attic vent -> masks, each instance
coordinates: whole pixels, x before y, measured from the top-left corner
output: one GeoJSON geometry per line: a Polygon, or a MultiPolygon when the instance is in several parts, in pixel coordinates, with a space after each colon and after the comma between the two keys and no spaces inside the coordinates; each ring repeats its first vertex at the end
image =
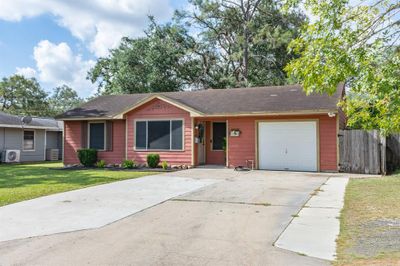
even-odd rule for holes
{"type": "Polygon", "coordinates": [[[275,97],[279,95],[276,94],[270,94],[271,97],[275,97]]]}
{"type": "Polygon", "coordinates": [[[291,92],[293,92],[297,91],[297,89],[290,89],[291,92]]]}

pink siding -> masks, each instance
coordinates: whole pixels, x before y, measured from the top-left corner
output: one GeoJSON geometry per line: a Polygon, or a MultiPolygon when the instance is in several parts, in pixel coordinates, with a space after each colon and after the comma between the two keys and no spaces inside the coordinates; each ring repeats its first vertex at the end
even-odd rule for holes
{"type": "Polygon", "coordinates": [[[125,158],[125,120],[113,120],[113,141],[112,150],[110,151],[99,151],[98,154],[98,158],[99,160],[103,160],[108,164],[120,164],[125,158]]]}
{"type": "Polygon", "coordinates": [[[228,160],[230,168],[240,165],[246,165],[246,159],[256,161],[256,120],[285,119],[319,119],[320,163],[320,171],[337,171],[337,134],[336,130],[337,126],[337,117],[329,118],[328,115],[321,115],[313,116],[302,116],[256,117],[232,117],[228,118],[228,132],[232,129],[239,129],[242,134],[238,137],[228,137],[228,160]]]}
{"type": "Polygon", "coordinates": [[[167,161],[167,163],[173,165],[177,164],[192,165],[192,148],[191,150],[192,142],[192,125],[190,113],[175,106],[157,99],[156,99],[130,112],[125,116],[128,121],[128,158],[134,160],[139,163],[146,163],[146,157],[148,153],[156,153],[160,154],[161,161],[167,161]],[[184,119],[184,147],[183,151],[134,151],[134,138],[135,134],[134,123],[134,119],[184,119]]]}
{"type": "MultiPolygon", "coordinates": [[[[81,148],[81,140],[82,138],[81,133],[82,121],[64,121],[64,164],[80,164],[76,154],[77,150],[81,148]]],[[[98,159],[105,160],[106,163],[115,163],[120,164],[125,157],[125,120],[113,120],[113,149],[110,151],[98,151],[98,159]]]]}
{"type": "Polygon", "coordinates": [[[338,171],[337,160],[337,133],[338,135],[337,128],[337,117],[330,118],[326,115],[321,117],[319,121],[319,128],[320,136],[319,134],[320,148],[320,167],[321,171],[338,171]]]}
{"type": "Polygon", "coordinates": [[[64,121],[64,164],[68,165],[69,164],[76,164],[80,163],[76,155],[76,151],[81,147],[81,122],[79,121],[64,121]]]}

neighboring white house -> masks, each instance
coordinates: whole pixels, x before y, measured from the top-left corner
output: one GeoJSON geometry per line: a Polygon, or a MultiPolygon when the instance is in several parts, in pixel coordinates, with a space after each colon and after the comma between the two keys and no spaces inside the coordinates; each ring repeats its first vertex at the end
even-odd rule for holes
{"type": "Polygon", "coordinates": [[[27,117],[7,114],[3,112],[0,112],[0,140],[1,162],[29,162],[51,160],[62,160],[62,142],[63,122],[57,121],[51,118],[27,117]]]}

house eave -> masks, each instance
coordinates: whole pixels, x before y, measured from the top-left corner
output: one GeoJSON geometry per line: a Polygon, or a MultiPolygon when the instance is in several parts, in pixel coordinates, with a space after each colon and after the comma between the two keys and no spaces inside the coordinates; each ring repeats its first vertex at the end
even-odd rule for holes
{"type": "Polygon", "coordinates": [[[61,131],[64,129],[53,127],[46,127],[38,126],[20,125],[16,125],[0,124],[0,128],[9,128],[26,129],[40,129],[52,131],[61,131]]]}
{"type": "MultiPolygon", "coordinates": [[[[196,118],[200,117],[204,118],[209,117],[237,117],[260,116],[276,116],[299,115],[321,115],[331,113],[338,114],[338,109],[322,109],[320,110],[306,110],[298,111],[276,112],[254,112],[232,113],[216,113],[208,114],[190,113],[190,116],[196,118]]],[[[118,114],[114,116],[100,117],[81,117],[61,118],[58,120],[67,121],[82,121],[105,120],[120,120],[125,119],[124,114],[130,111],[127,111],[123,114],[118,114]]]]}
{"type": "Polygon", "coordinates": [[[324,114],[333,113],[336,115],[338,113],[338,109],[323,109],[319,110],[306,110],[298,111],[276,112],[255,112],[233,113],[219,113],[207,114],[202,117],[236,117],[257,116],[277,116],[298,115],[320,115],[324,114]]]}

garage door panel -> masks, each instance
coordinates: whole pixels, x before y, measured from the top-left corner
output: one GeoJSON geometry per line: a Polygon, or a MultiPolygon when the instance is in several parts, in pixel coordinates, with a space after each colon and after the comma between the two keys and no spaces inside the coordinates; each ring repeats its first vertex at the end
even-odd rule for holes
{"type": "Polygon", "coordinates": [[[282,170],[315,171],[317,171],[317,127],[315,121],[300,121],[298,122],[260,122],[259,125],[258,135],[259,169],[282,170]]]}

